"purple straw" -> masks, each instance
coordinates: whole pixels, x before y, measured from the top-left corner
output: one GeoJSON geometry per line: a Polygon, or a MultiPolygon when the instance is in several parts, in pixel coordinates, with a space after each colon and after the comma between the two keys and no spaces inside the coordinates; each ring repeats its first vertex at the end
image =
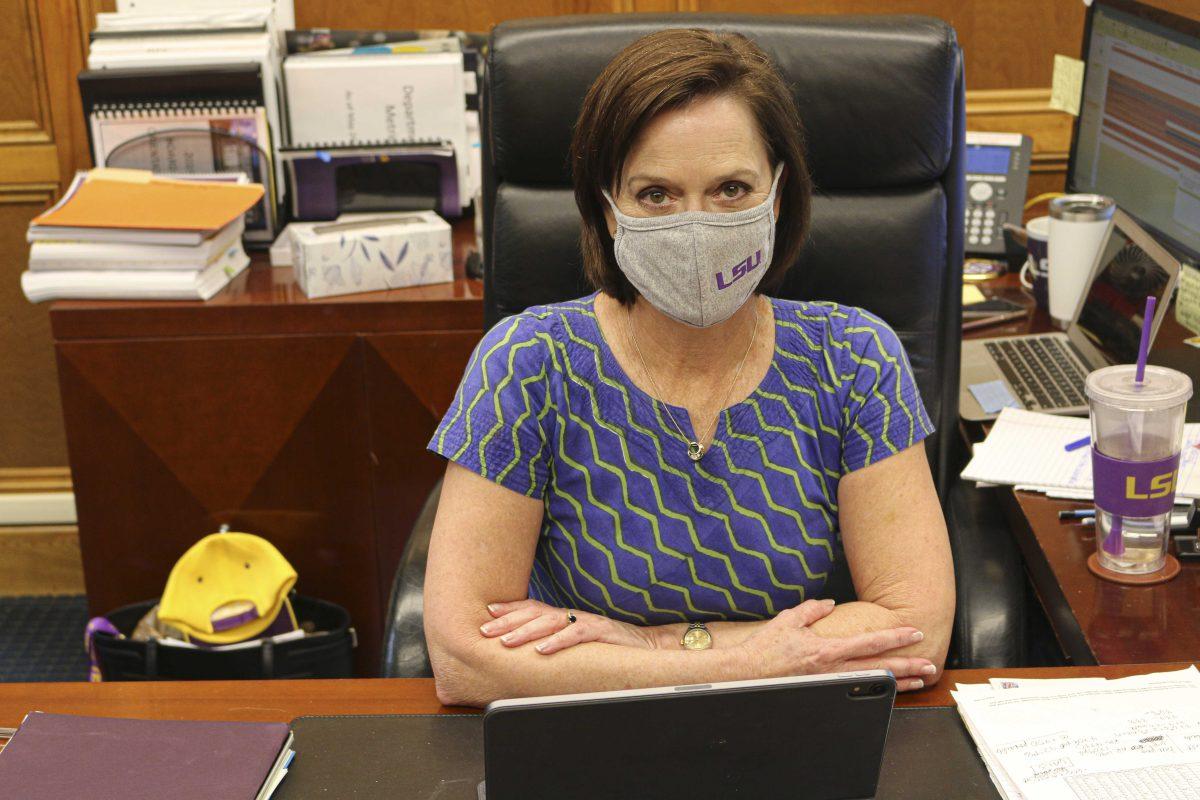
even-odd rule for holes
{"type": "MultiPolygon", "coordinates": [[[[1103,550],[1117,557],[1124,555],[1125,550],[1123,536],[1123,525],[1121,516],[1114,514],[1111,517],[1111,523],[1109,533],[1102,543],[1103,550]]],[[[1096,528],[1099,529],[1098,523],[1096,528]]]]}
{"type": "Polygon", "coordinates": [[[1135,373],[1135,382],[1139,384],[1143,383],[1151,336],[1152,325],[1156,306],[1156,299],[1155,295],[1149,295],[1146,300],[1145,309],[1135,373]]]}
{"type": "MultiPolygon", "coordinates": [[[[1153,294],[1146,297],[1145,309],[1135,373],[1135,382],[1139,385],[1143,383],[1151,336],[1152,325],[1156,307],[1156,298],[1153,294]]],[[[1123,525],[1120,515],[1112,514],[1111,519],[1110,531],[1102,544],[1103,550],[1118,557],[1124,554],[1123,525]]]]}

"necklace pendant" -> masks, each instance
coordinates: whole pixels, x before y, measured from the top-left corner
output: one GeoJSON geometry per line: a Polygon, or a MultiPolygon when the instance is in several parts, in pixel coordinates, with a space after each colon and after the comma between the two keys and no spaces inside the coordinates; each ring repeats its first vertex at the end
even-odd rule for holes
{"type": "Polygon", "coordinates": [[[698,462],[704,454],[704,447],[697,441],[690,441],[688,444],[688,457],[694,462],[698,462]]]}

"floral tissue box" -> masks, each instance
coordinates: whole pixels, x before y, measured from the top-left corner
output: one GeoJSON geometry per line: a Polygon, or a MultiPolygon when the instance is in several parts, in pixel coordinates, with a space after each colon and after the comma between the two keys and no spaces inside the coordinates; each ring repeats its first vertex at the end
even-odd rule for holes
{"type": "Polygon", "coordinates": [[[453,280],[451,226],[433,211],[397,214],[384,214],[324,223],[293,224],[291,248],[296,279],[303,292],[311,298],[446,282],[453,280]]]}

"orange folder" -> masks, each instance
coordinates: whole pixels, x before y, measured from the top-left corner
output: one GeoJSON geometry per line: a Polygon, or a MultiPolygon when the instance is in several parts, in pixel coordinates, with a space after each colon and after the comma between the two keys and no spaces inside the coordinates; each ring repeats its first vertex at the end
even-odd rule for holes
{"type": "Polygon", "coordinates": [[[32,221],[38,226],[201,231],[216,230],[231,222],[260,200],[264,192],[263,185],[162,179],[145,170],[96,169],[91,171],[73,194],[32,221]]]}

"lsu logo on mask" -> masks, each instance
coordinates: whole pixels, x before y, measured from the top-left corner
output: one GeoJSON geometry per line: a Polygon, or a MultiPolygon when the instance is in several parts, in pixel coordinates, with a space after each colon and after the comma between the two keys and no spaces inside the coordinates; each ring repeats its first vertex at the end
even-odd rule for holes
{"type": "Polygon", "coordinates": [[[760,248],[751,256],[732,267],[730,279],[726,282],[724,272],[719,272],[715,275],[718,290],[724,290],[762,264],[762,251],[760,248]]]}

